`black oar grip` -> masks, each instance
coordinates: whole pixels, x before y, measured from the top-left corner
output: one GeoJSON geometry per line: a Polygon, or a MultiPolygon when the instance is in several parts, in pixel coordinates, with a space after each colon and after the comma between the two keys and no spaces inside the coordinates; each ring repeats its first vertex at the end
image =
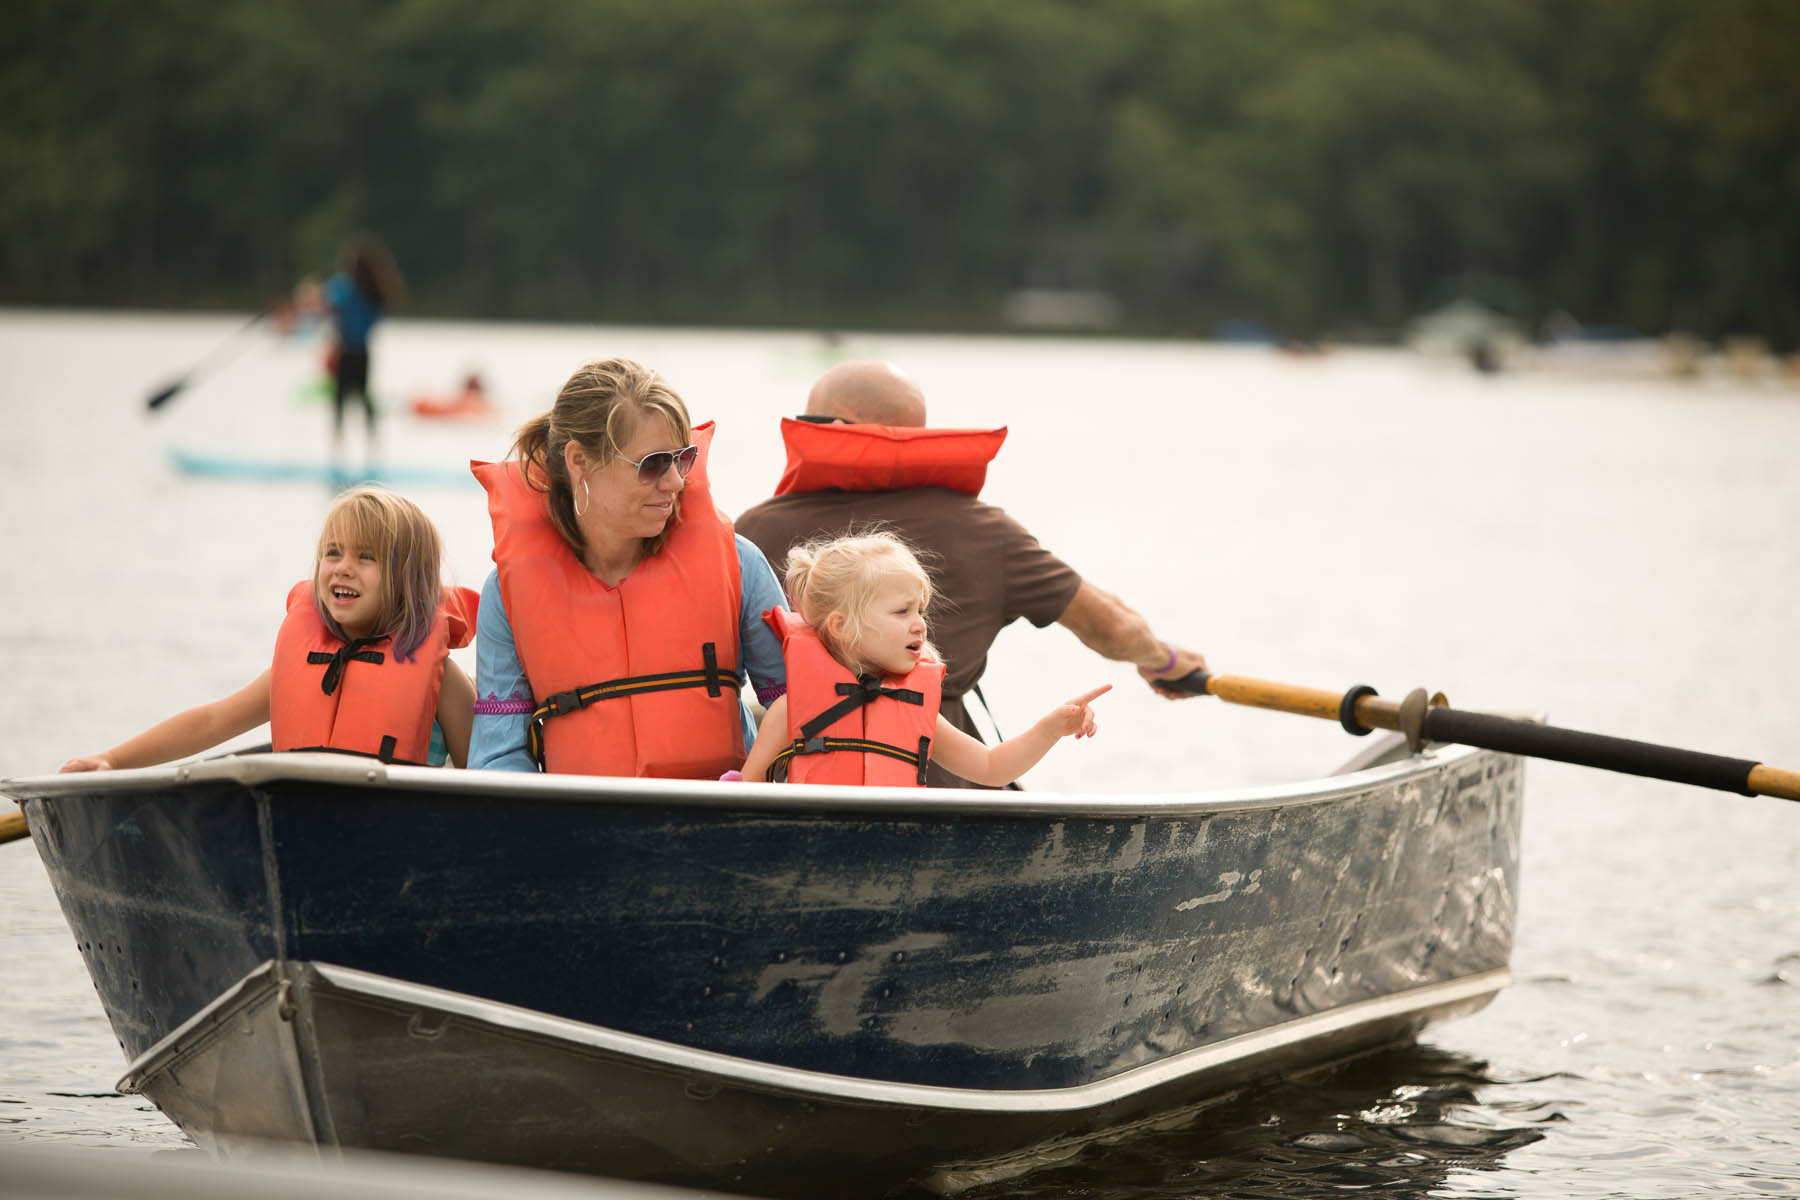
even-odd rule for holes
{"type": "Polygon", "coordinates": [[[1472,745],[1507,753],[1520,754],[1748,795],[1757,794],[1748,787],[1749,772],[1759,764],[1754,762],[1610,736],[1560,728],[1445,707],[1427,708],[1424,718],[1424,735],[1428,740],[1472,745]]]}
{"type": "Polygon", "coordinates": [[[1150,680],[1152,686],[1159,690],[1180,695],[1208,695],[1207,684],[1210,677],[1206,670],[1202,669],[1174,679],[1154,679],[1150,680]]]}

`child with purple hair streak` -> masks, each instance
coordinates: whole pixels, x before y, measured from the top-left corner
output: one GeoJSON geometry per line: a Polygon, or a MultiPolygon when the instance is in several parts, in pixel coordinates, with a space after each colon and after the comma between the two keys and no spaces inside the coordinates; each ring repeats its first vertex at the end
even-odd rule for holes
{"type": "Polygon", "coordinates": [[[269,721],[274,750],[321,750],[368,755],[385,761],[422,763],[430,759],[435,724],[450,762],[465,765],[475,689],[447,652],[469,643],[479,598],[471,589],[446,587],[440,581],[441,540],[434,524],[412,501],[379,487],[358,487],[342,494],[327,513],[317,548],[312,579],[293,585],[270,667],[236,693],[181,712],[105,752],[68,760],[62,772],[149,766],[196,754],[269,721]]]}

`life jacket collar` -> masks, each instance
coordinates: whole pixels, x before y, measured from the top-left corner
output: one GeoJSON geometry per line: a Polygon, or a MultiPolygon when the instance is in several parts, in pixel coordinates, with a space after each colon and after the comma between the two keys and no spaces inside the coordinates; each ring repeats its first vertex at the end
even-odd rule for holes
{"type": "Polygon", "coordinates": [[[857,492],[898,490],[920,487],[946,487],[976,497],[984,486],[988,465],[997,454],[1007,435],[1006,427],[985,430],[908,427],[852,423],[825,424],[785,417],[780,425],[788,460],[775,494],[840,490],[857,492]]]}

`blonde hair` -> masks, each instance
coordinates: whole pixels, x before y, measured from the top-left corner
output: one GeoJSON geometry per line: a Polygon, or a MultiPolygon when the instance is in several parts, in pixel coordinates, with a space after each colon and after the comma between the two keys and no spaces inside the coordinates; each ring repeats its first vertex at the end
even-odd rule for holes
{"type": "MultiPolygon", "coordinates": [[[[876,529],[796,546],[788,552],[785,587],[797,613],[816,631],[836,660],[861,675],[864,665],[860,656],[864,618],[883,583],[897,574],[918,584],[922,610],[930,605],[933,593],[930,577],[909,544],[889,531],[876,529]],[[834,637],[827,627],[828,618],[835,613],[844,617],[842,638],[834,637]]],[[[924,651],[936,659],[936,652],[927,644],[924,651]]]]}
{"type": "MultiPolygon", "coordinates": [[[[579,555],[585,544],[574,509],[574,494],[565,459],[565,447],[572,440],[602,466],[619,457],[643,416],[656,413],[667,421],[680,445],[692,442],[691,419],[684,401],[656,371],[628,359],[616,358],[583,364],[563,384],[550,410],[519,428],[510,453],[518,458],[527,483],[546,494],[551,520],[563,538],[579,555]]],[[[646,540],[648,553],[656,553],[681,519],[680,496],[669,520],[659,535],[646,540]]]]}
{"type": "MultiPolygon", "coordinates": [[[[380,602],[375,632],[392,635],[394,658],[410,662],[429,634],[441,597],[440,563],[442,558],[439,532],[428,516],[411,500],[380,487],[362,486],[341,493],[325,517],[314,561],[314,580],[328,543],[351,544],[374,555],[382,569],[380,602]]],[[[315,608],[328,629],[339,638],[350,640],[319,599],[315,584],[315,608]]]]}

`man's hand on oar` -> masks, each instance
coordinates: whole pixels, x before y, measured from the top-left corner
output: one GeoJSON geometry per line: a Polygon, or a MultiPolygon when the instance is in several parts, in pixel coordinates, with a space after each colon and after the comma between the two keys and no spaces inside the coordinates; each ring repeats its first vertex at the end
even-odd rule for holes
{"type": "Polygon", "coordinates": [[[1153,665],[1137,664],[1138,673],[1153,690],[1167,699],[1184,699],[1200,693],[1171,686],[1196,673],[1202,674],[1208,669],[1204,654],[1164,642],[1159,642],[1160,649],[1167,654],[1167,660],[1153,665]]]}

